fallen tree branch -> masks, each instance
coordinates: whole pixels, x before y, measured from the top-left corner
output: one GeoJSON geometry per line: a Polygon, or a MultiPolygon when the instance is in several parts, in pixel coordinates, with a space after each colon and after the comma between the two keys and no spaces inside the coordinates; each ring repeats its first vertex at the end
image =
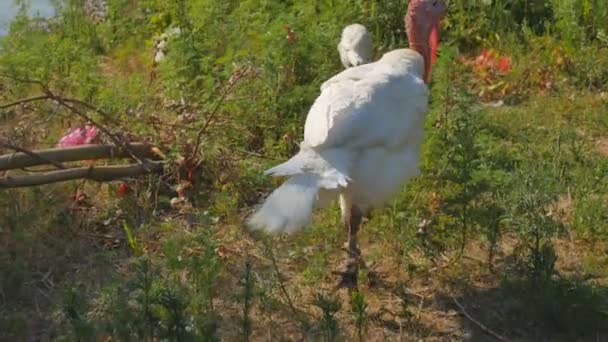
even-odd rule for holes
{"type": "Polygon", "coordinates": [[[43,174],[19,176],[0,178],[0,189],[5,188],[25,187],[41,185],[77,179],[86,179],[101,182],[114,180],[128,177],[132,177],[150,173],[163,171],[163,162],[148,162],[144,165],[140,164],[120,166],[83,167],[49,172],[43,174]]]}
{"type": "Polygon", "coordinates": [[[508,342],[509,340],[495,332],[477,320],[473,317],[466,311],[464,307],[455,297],[451,297],[453,301],[458,307],[463,315],[482,330],[484,332],[493,337],[499,341],[508,342]]]}
{"type": "MultiPolygon", "coordinates": [[[[0,146],[8,148],[21,153],[23,155],[30,157],[36,162],[36,165],[45,164],[51,164],[60,169],[67,169],[59,162],[49,159],[34,152],[18,146],[12,144],[5,141],[0,140],[0,146]]],[[[18,154],[14,153],[9,156],[9,160],[18,154]]],[[[1,156],[0,159],[0,166],[1,164],[4,156],[1,156]]],[[[1,167],[0,171],[2,171],[1,167]]]]}
{"type": "MultiPolygon", "coordinates": [[[[13,153],[0,156],[0,171],[22,168],[46,164],[52,164],[58,167],[66,169],[58,163],[85,160],[90,160],[108,158],[126,158],[131,156],[124,148],[113,145],[80,145],[80,146],[61,148],[57,148],[29,151],[22,150],[18,153],[13,153]]],[[[153,146],[141,143],[133,143],[129,145],[131,152],[137,155],[141,158],[155,159],[156,155],[153,151],[153,146]]],[[[11,146],[12,149],[18,149],[11,146]]]]}

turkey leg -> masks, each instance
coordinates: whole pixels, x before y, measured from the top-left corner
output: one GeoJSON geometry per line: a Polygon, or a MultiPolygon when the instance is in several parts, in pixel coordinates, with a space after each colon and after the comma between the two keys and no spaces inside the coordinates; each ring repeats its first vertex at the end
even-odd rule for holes
{"type": "Polygon", "coordinates": [[[344,224],[347,235],[347,241],[345,245],[345,249],[347,253],[347,256],[343,263],[341,272],[338,272],[341,278],[338,284],[338,287],[343,287],[352,289],[357,288],[359,268],[361,263],[360,256],[361,252],[357,245],[357,236],[362,220],[362,212],[356,205],[352,205],[349,209],[349,215],[345,215],[344,220],[344,224]]]}

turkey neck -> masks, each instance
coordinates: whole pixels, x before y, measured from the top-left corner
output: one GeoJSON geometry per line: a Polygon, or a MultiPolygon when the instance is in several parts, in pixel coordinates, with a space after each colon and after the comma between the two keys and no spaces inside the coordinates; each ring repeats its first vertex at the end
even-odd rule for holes
{"type": "Polygon", "coordinates": [[[429,41],[431,30],[433,25],[429,23],[421,23],[417,21],[415,16],[408,13],[405,17],[405,23],[410,49],[411,49],[419,53],[423,58],[425,66],[424,76],[424,80],[428,83],[430,79],[431,61],[431,51],[429,41]]]}

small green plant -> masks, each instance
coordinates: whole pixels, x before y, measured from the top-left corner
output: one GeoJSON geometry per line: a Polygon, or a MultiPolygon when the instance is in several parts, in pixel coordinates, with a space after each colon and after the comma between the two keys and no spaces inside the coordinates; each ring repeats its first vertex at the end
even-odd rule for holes
{"type": "Polygon", "coordinates": [[[215,289],[216,281],[222,271],[222,264],[216,252],[217,248],[217,244],[211,235],[209,229],[203,229],[194,239],[195,245],[202,247],[202,251],[191,255],[184,262],[187,269],[191,270],[190,275],[194,285],[194,290],[201,305],[200,311],[207,311],[210,315],[214,315],[214,307],[213,303],[215,296],[215,289]]]}
{"type": "Polygon", "coordinates": [[[74,340],[82,341],[91,340],[95,337],[95,332],[93,324],[86,318],[86,311],[87,307],[85,301],[83,290],[83,287],[79,286],[74,286],[66,289],[64,295],[63,312],[66,319],[70,324],[74,340]]]}
{"type": "Polygon", "coordinates": [[[254,287],[255,285],[253,277],[251,263],[247,260],[245,264],[245,269],[243,275],[241,279],[241,283],[243,287],[242,302],[242,333],[244,341],[249,341],[252,330],[252,323],[250,315],[251,305],[252,307],[252,301],[254,294],[254,287]]]}
{"type": "Polygon", "coordinates": [[[141,338],[147,338],[152,339],[155,335],[155,328],[158,322],[158,318],[154,314],[152,310],[152,305],[154,300],[153,293],[153,286],[156,275],[152,267],[150,259],[146,258],[142,258],[136,262],[134,266],[135,277],[129,285],[130,288],[136,291],[135,297],[141,306],[141,311],[138,324],[138,336],[141,338]]]}
{"type": "Polygon", "coordinates": [[[483,230],[488,246],[488,253],[487,258],[488,268],[490,272],[494,272],[494,260],[498,247],[498,243],[501,236],[501,222],[504,218],[505,209],[495,203],[499,203],[498,199],[494,197],[491,202],[485,208],[485,214],[481,224],[485,229],[483,230]]]}
{"type": "Polygon", "coordinates": [[[134,236],[132,231],[129,226],[125,221],[123,224],[123,228],[127,238],[127,243],[134,255],[139,256],[143,254],[144,252],[143,248],[140,244],[135,236],[134,236]]]}
{"type": "Polygon", "coordinates": [[[189,319],[186,312],[188,305],[186,297],[180,290],[170,285],[158,288],[155,292],[154,302],[156,305],[156,311],[160,319],[160,336],[168,339],[171,341],[182,341],[189,337],[192,330],[189,319]]]}
{"type": "Polygon", "coordinates": [[[320,327],[323,333],[323,340],[327,342],[336,340],[338,336],[339,332],[339,325],[335,317],[341,307],[340,302],[335,298],[331,296],[327,296],[322,294],[317,294],[312,304],[320,309],[322,313],[322,316],[320,322],[320,327]]]}
{"type": "Polygon", "coordinates": [[[518,180],[510,200],[511,206],[508,220],[518,230],[521,241],[519,246],[520,254],[520,259],[528,277],[540,284],[548,280],[555,272],[555,264],[557,257],[551,239],[559,231],[560,225],[549,212],[551,205],[556,201],[555,184],[544,175],[552,173],[548,170],[548,165],[536,164],[527,167],[523,167],[518,175],[518,180]],[[544,171],[538,173],[538,168],[544,171]]]}
{"type": "Polygon", "coordinates": [[[474,220],[471,214],[473,202],[482,190],[481,185],[475,177],[475,173],[480,167],[479,149],[477,139],[479,129],[477,125],[480,116],[470,111],[471,99],[466,97],[461,99],[457,99],[459,106],[450,113],[453,117],[449,120],[450,124],[446,145],[451,147],[448,151],[447,167],[443,177],[456,185],[456,193],[446,199],[448,214],[456,217],[462,235],[461,239],[460,256],[464,251],[467,240],[467,235],[474,220]]]}
{"type": "Polygon", "coordinates": [[[366,302],[365,295],[358,291],[354,291],[351,295],[351,314],[355,324],[357,331],[358,341],[364,341],[363,336],[366,326],[368,319],[367,309],[368,305],[366,302]]]}
{"type": "Polygon", "coordinates": [[[439,190],[431,199],[430,208],[431,218],[425,226],[429,224],[436,226],[435,237],[422,234],[422,242],[426,245],[430,255],[437,255],[432,251],[446,248],[446,243],[459,230],[457,259],[463,254],[470,235],[481,229],[487,232],[491,245],[495,245],[498,234],[497,213],[501,210],[493,194],[501,183],[496,181],[496,170],[490,167],[490,161],[484,152],[485,146],[484,128],[481,124],[482,113],[479,107],[475,106],[472,96],[466,91],[456,85],[445,84],[448,80],[440,79],[438,84],[446,89],[444,109],[434,123],[437,127],[431,137],[433,144],[426,153],[432,153],[432,158],[427,165],[439,190]]]}
{"type": "Polygon", "coordinates": [[[269,340],[274,340],[275,330],[274,314],[280,306],[280,302],[275,298],[272,295],[271,291],[272,289],[269,284],[261,284],[256,294],[256,296],[259,300],[261,311],[262,309],[263,314],[269,323],[268,334],[269,340]]]}

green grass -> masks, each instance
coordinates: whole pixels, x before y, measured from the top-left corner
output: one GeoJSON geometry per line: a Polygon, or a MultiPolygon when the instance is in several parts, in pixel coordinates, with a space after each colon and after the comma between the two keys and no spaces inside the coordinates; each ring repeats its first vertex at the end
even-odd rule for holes
{"type": "MultiPolygon", "coordinates": [[[[92,103],[110,116],[91,111],[85,113],[115,132],[130,133],[135,140],[149,139],[160,147],[171,162],[164,175],[125,180],[134,191],[122,198],[116,196],[116,183],[75,182],[0,192],[0,340],[19,340],[36,337],[53,340],[164,340],[179,341],[250,340],[432,340],[490,339],[463,311],[498,334],[514,340],[602,340],[608,338],[608,195],[608,46],[605,41],[608,7],[601,1],[581,0],[523,1],[480,3],[451,1],[440,58],[434,69],[431,102],[420,176],[412,180],[386,207],[374,211],[359,233],[363,252],[373,274],[362,272],[359,292],[333,289],[345,234],[335,205],[317,215],[308,230],[290,237],[271,237],[248,233],[243,223],[253,208],[279,181],[262,176],[262,170],[293,155],[301,138],[304,119],[322,81],[341,70],[335,47],[342,26],[356,21],[367,25],[374,34],[376,57],[407,42],[401,29],[405,1],[280,2],[195,0],[183,1],[110,1],[109,20],[95,25],[86,19],[77,2],[69,0],[61,18],[50,20],[48,31],[22,16],[12,22],[10,35],[0,40],[0,104],[39,94],[42,86],[22,81],[33,78],[56,93],[92,103]],[[512,60],[510,73],[481,72],[466,64],[483,49],[494,49],[512,60]],[[151,46],[152,37],[177,24],[184,34],[171,42],[166,61],[153,68],[151,46]],[[191,174],[190,203],[174,208],[169,204],[177,185],[191,174]],[[77,204],[71,197],[79,186],[89,198],[77,204]],[[285,39],[287,24],[298,36],[294,44],[285,39]],[[366,283],[374,275],[374,287],[366,283]]],[[[51,102],[37,102],[0,111],[0,134],[27,148],[51,146],[69,125],[80,121],[73,113],[51,102]]]]}

